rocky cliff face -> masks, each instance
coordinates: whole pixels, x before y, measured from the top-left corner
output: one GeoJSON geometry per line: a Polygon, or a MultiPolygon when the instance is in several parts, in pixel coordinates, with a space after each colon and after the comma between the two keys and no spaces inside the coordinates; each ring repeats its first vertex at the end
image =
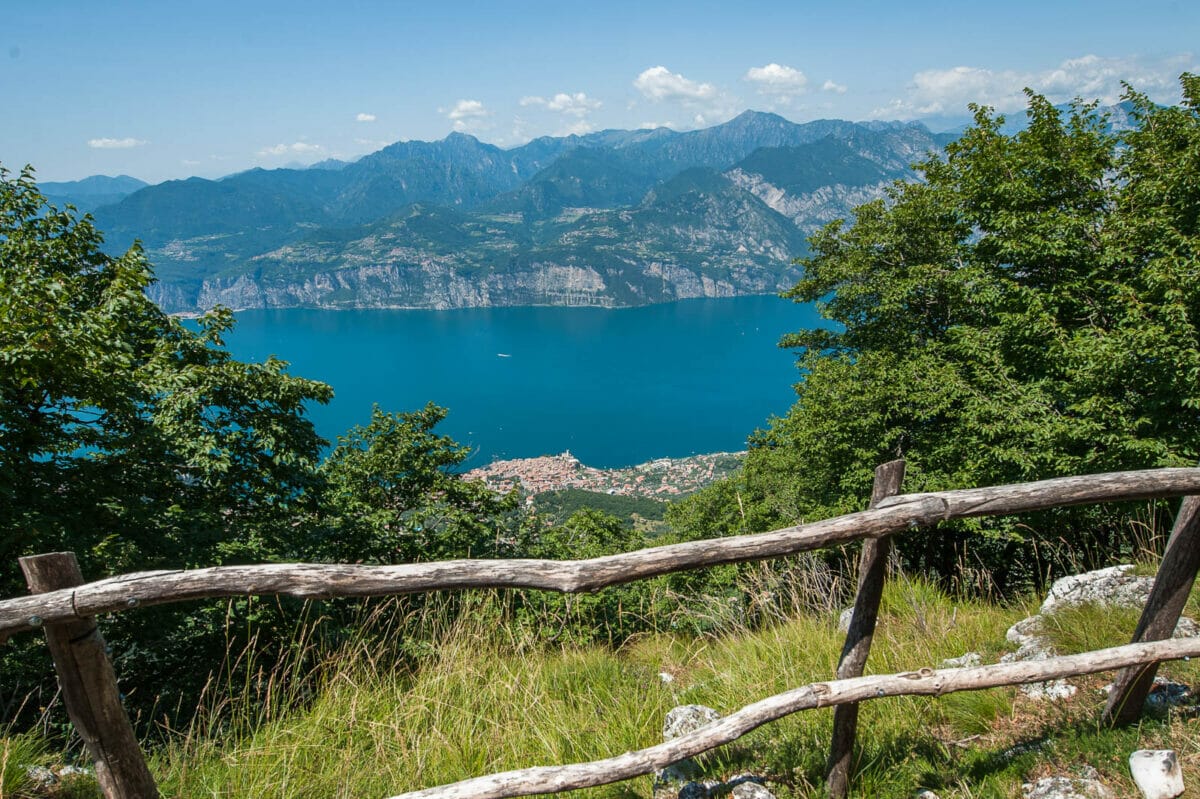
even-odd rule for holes
{"type": "Polygon", "coordinates": [[[372,308],[417,308],[441,310],[474,307],[548,305],[616,307],[704,297],[715,298],[780,291],[794,284],[800,275],[794,269],[775,275],[762,270],[740,269],[725,277],[714,277],[694,268],[658,261],[625,267],[537,262],[517,271],[467,275],[435,263],[394,263],[348,267],[313,273],[300,280],[291,280],[282,275],[247,274],[204,280],[193,292],[178,284],[151,286],[151,296],[169,313],[196,313],[219,304],[236,310],[297,307],[339,309],[372,308]]]}
{"type": "Polygon", "coordinates": [[[726,173],[734,183],[752,193],[775,211],[788,218],[806,235],[810,235],[828,223],[848,216],[850,209],[883,197],[890,180],[863,186],[849,186],[842,184],[834,184],[823,186],[813,191],[800,194],[791,194],[769,182],[760,175],[750,174],[737,168],[726,173]]]}

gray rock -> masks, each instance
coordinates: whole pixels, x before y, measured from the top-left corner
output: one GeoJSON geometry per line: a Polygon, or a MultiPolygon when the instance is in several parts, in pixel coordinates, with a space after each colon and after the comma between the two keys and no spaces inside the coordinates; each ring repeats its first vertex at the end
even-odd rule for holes
{"type": "MultiPolygon", "coordinates": [[[[1052,614],[1064,608],[1090,603],[1120,607],[1143,607],[1153,584],[1153,578],[1133,575],[1133,565],[1125,564],[1080,574],[1064,577],[1054,582],[1038,613],[1012,625],[1006,633],[1006,640],[1017,647],[1016,651],[1000,657],[1002,663],[1044,660],[1057,654],[1049,638],[1044,635],[1044,614],[1052,614]]],[[[1076,689],[1061,679],[1047,683],[1038,683],[1022,686],[1020,690],[1030,698],[1056,700],[1068,698],[1076,693],[1076,689]]],[[[1195,637],[1200,634],[1200,627],[1191,619],[1181,618],[1175,629],[1175,637],[1195,637]]]]}
{"type": "MultiPolygon", "coordinates": [[[[1054,656],[1057,652],[1048,637],[1041,634],[1043,629],[1043,619],[1039,614],[1022,620],[1010,627],[1006,634],[1006,641],[1019,646],[1016,652],[1006,654],[999,659],[1003,663],[1044,660],[1054,656]]],[[[1076,688],[1060,679],[1055,681],[1022,685],[1019,690],[1025,695],[1033,699],[1054,701],[1069,698],[1076,693],[1076,688]]]]}
{"type": "Polygon", "coordinates": [[[1132,753],[1129,760],[1131,773],[1135,782],[1145,799],[1173,799],[1184,793],[1184,786],[1182,774],[1176,753],[1171,750],[1140,750],[1132,753]]]}
{"type": "MultiPolygon", "coordinates": [[[[719,713],[713,709],[702,705],[683,705],[671,709],[666,715],[663,725],[663,740],[667,741],[688,734],[721,717],[719,713]]],[[[680,799],[685,799],[683,790],[694,791],[699,789],[689,787],[703,772],[697,763],[689,758],[677,762],[655,772],[654,783],[655,796],[659,797],[660,791],[678,790],[680,799]],[[676,790],[677,783],[685,783],[676,790]]],[[[689,794],[690,799],[703,799],[707,794],[689,794]]]]}
{"type": "Polygon", "coordinates": [[[1058,701],[1070,698],[1077,693],[1077,688],[1062,679],[1052,680],[1053,681],[1027,684],[1020,686],[1020,691],[1026,696],[1032,699],[1041,700],[1058,701]]]}
{"type": "Polygon", "coordinates": [[[686,782],[679,790],[677,795],[678,799],[710,799],[712,792],[710,784],[699,782],[686,782]]]}
{"type": "Polygon", "coordinates": [[[1055,581],[1040,609],[1041,614],[1053,613],[1060,608],[1092,603],[1124,607],[1144,607],[1153,583],[1153,577],[1133,575],[1133,564],[1124,564],[1077,575],[1066,576],[1055,581]]]}
{"type": "Polygon", "coordinates": [[[26,766],[26,775],[32,782],[35,788],[42,789],[48,789],[52,788],[58,784],[59,780],[58,776],[50,769],[43,766],[26,766]]]}
{"type": "Polygon", "coordinates": [[[731,793],[732,799],[775,799],[774,794],[763,785],[758,782],[747,780],[734,786],[731,793]]]}
{"type": "Polygon", "coordinates": [[[952,658],[944,659],[941,663],[942,668],[969,668],[981,665],[982,659],[978,653],[974,652],[969,652],[956,658],[952,658]]]}
{"type": "Polygon", "coordinates": [[[1189,617],[1180,617],[1177,623],[1172,638],[1191,638],[1200,637],[1200,625],[1189,617]]]}
{"type": "MultiPolygon", "coordinates": [[[[1038,613],[1013,624],[1006,633],[1006,640],[1018,648],[1015,652],[1006,654],[999,659],[1003,663],[1045,660],[1058,654],[1050,640],[1044,633],[1044,614],[1051,614],[1064,608],[1090,603],[1122,607],[1142,607],[1146,603],[1154,578],[1132,575],[1133,565],[1126,564],[1062,578],[1054,582],[1038,613]]],[[[1024,685],[1020,689],[1024,695],[1041,700],[1062,700],[1077,693],[1074,687],[1062,680],[1024,685]]],[[[1195,637],[1200,634],[1200,625],[1183,616],[1176,626],[1174,637],[1195,637]]],[[[1162,705],[1166,697],[1147,699],[1147,709],[1161,712],[1172,705],[1162,705]]]]}
{"type": "Polygon", "coordinates": [[[664,787],[670,790],[682,790],[686,785],[691,784],[702,775],[702,769],[694,760],[687,758],[667,766],[655,772],[653,784],[656,796],[660,787],[664,787]]]}
{"type": "Polygon", "coordinates": [[[938,795],[932,791],[927,789],[922,789],[915,795],[914,799],[941,799],[938,795]]]}
{"type": "Polygon", "coordinates": [[[753,774],[740,774],[724,782],[716,781],[656,782],[653,791],[654,799],[709,799],[731,797],[735,799],[775,799],[774,795],[763,783],[763,778],[753,774]]]}
{"type": "Polygon", "coordinates": [[[1006,631],[1006,640],[1016,646],[1021,646],[1031,640],[1041,636],[1043,632],[1043,619],[1041,615],[1034,615],[1017,622],[1006,631]]]}
{"type": "Polygon", "coordinates": [[[707,724],[720,719],[721,715],[712,708],[701,705],[682,705],[671,709],[665,716],[662,731],[664,742],[692,732],[707,724]]]}
{"type": "Polygon", "coordinates": [[[711,787],[719,783],[711,783],[689,781],[681,783],[677,782],[655,783],[653,790],[653,799],[710,799],[713,795],[711,787]]]}
{"type": "Polygon", "coordinates": [[[1056,650],[1048,639],[1038,638],[1021,645],[1016,652],[1004,654],[1000,659],[1001,663],[1044,660],[1056,655],[1056,650]]]}
{"type": "Polygon", "coordinates": [[[1049,777],[1022,785],[1024,799],[1113,799],[1113,793],[1098,780],[1086,778],[1049,777]]]}
{"type": "Polygon", "coordinates": [[[1043,619],[1040,614],[1025,618],[1015,624],[1006,631],[1006,641],[1018,647],[1017,652],[1001,657],[1001,662],[1044,660],[1056,654],[1055,650],[1049,638],[1044,635],[1043,619]]]}

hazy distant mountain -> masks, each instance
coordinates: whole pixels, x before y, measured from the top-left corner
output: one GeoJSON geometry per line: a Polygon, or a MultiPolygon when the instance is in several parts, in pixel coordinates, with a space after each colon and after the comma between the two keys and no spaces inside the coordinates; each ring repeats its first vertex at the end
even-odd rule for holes
{"type": "Polygon", "coordinates": [[[139,238],[148,249],[167,248],[167,252],[156,252],[154,262],[161,270],[174,262],[189,263],[189,257],[175,258],[171,243],[196,240],[220,241],[224,253],[216,260],[223,264],[234,258],[247,257],[291,239],[308,229],[333,221],[326,208],[326,196],[337,187],[341,173],[322,170],[255,169],[218,180],[196,178],[168,181],[137,191],[116,204],[97,208],[93,213],[111,248],[122,251],[139,238]]]}
{"type": "Polygon", "coordinates": [[[352,163],[302,169],[252,170],[214,181],[195,178],[147,187],[95,212],[113,250],[142,239],[160,279],[151,293],[169,311],[196,312],[219,302],[234,307],[447,307],[530,304],[632,305],[691,297],[773,292],[790,286],[799,276],[791,260],[805,251],[805,234],[881,193],[888,181],[911,178],[909,165],[945,142],[919,124],[818,121],[798,125],[774,114],[747,112],[719,126],[681,133],[663,128],[540,138],[507,151],[457,132],[437,142],[397,142],[352,163]]]}
{"type": "Polygon", "coordinates": [[[113,177],[101,175],[95,175],[77,181],[41,183],[39,188],[51,203],[59,207],[71,204],[81,211],[88,212],[100,206],[118,202],[134,192],[149,185],[144,181],[125,175],[113,177]]]}
{"type": "Polygon", "coordinates": [[[329,158],[309,165],[303,168],[309,169],[332,170],[334,171],[342,169],[352,163],[352,161],[346,161],[334,158],[329,158]]]}
{"type": "MultiPolygon", "coordinates": [[[[1129,101],[1123,101],[1116,104],[1098,107],[1099,113],[1107,117],[1107,129],[1111,132],[1121,132],[1135,128],[1130,117],[1134,104],[1129,101]]],[[[945,131],[941,136],[951,139],[955,138],[974,123],[970,117],[957,116],[955,117],[933,117],[924,119],[924,124],[931,129],[945,131]]],[[[1012,135],[1025,129],[1028,125],[1027,111],[1022,110],[1004,114],[1005,120],[999,131],[1007,135],[1012,135]]],[[[1060,113],[1069,114],[1071,105],[1065,103],[1054,106],[1060,113]]]]}

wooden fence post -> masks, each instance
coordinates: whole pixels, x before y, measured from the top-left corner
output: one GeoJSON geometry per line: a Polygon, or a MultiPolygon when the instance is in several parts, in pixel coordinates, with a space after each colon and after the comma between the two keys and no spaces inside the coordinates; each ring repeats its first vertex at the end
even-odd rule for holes
{"type": "MultiPolygon", "coordinates": [[[[1151,591],[1132,639],[1132,643],[1162,640],[1172,637],[1200,567],[1200,497],[1190,496],[1183,499],[1151,591]]],[[[1127,667],[1117,674],[1102,717],[1108,724],[1119,725],[1136,722],[1141,714],[1144,703],[1152,687],[1158,664],[1152,663],[1139,666],[1127,667]]]]}
{"type": "MultiPolygon", "coordinates": [[[[120,700],[114,670],[107,655],[105,643],[94,618],[85,617],[71,621],[45,625],[45,633],[69,716],[94,760],[95,774],[106,799],[149,799],[160,796],[120,700]]],[[[81,585],[84,581],[74,553],[64,552],[38,555],[18,559],[31,592],[36,594],[81,585]]]]}
{"type": "MultiPolygon", "coordinates": [[[[859,565],[859,583],[849,628],[837,671],[837,679],[843,679],[861,676],[869,654],[886,576],[887,563],[891,549],[891,535],[864,541],[859,565]]],[[[840,705],[835,708],[832,744],[827,769],[827,789],[831,799],[842,799],[848,794],[849,770],[856,734],[858,707],[857,703],[840,705]]],[[[905,460],[895,460],[876,467],[870,507],[874,507],[885,498],[899,493],[906,466],[905,460]]]]}

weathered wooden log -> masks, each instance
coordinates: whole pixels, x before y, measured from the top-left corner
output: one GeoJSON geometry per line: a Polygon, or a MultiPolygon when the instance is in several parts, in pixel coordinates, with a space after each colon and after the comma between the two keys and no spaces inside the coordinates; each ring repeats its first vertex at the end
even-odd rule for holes
{"type": "Polygon", "coordinates": [[[1130,645],[1037,661],[1025,661],[968,668],[937,670],[930,669],[886,675],[875,675],[807,685],[759,701],[686,735],[647,748],[596,761],[559,766],[543,766],[510,771],[402,794],[391,799],[495,799],[552,793],[613,783],[648,774],[682,759],[692,757],[734,741],[762,725],[799,711],[901,695],[941,696],[950,693],[1037,682],[1117,669],[1142,663],[1200,656],[1200,639],[1179,639],[1130,645]]]}
{"type": "MultiPolygon", "coordinates": [[[[1183,500],[1150,593],[1132,639],[1134,643],[1167,639],[1172,636],[1188,599],[1200,567],[1200,497],[1192,496],[1183,500]]],[[[1133,723],[1140,718],[1144,703],[1152,687],[1158,663],[1149,663],[1141,666],[1126,668],[1116,676],[1104,712],[1105,722],[1118,725],[1133,723]]]]}
{"type": "Polygon", "coordinates": [[[214,567],[193,570],[145,572],[117,577],[35,597],[23,597],[0,602],[0,638],[47,623],[125,610],[132,607],[205,598],[251,595],[285,595],[307,598],[384,595],[455,589],[519,587],[578,593],[682,570],[779,557],[960,518],[1028,512],[1067,505],[1158,498],[1200,493],[1200,468],[1177,468],[1069,477],[1015,485],[898,496],[882,501],[876,509],[759,534],[688,542],[580,561],[514,560],[460,560],[387,566],[290,564],[214,567]]]}
{"type": "MultiPolygon", "coordinates": [[[[104,640],[93,618],[77,618],[65,622],[46,625],[45,633],[68,714],[94,762],[96,778],[106,799],[150,799],[159,795],[120,698],[114,670],[107,654],[104,640]]],[[[84,583],[74,553],[53,553],[18,559],[32,592],[50,591],[84,583]]]]}
{"type": "MultiPolygon", "coordinates": [[[[849,627],[837,670],[837,679],[845,679],[861,676],[868,658],[886,578],[887,564],[891,549],[891,535],[864,541],[860,558],[858,587],[849,627]]],[[[856,737],[858,706],[855,702],[835,707],[832,740],[827,769],[827,791],[831,799],[844,799],[848,792],[850,764],[856,737]]],[[[903,460],[895,460],[876,467],[870,507],[875,508],[885,499],[899,493],[907,463],[903,460]]]]}

